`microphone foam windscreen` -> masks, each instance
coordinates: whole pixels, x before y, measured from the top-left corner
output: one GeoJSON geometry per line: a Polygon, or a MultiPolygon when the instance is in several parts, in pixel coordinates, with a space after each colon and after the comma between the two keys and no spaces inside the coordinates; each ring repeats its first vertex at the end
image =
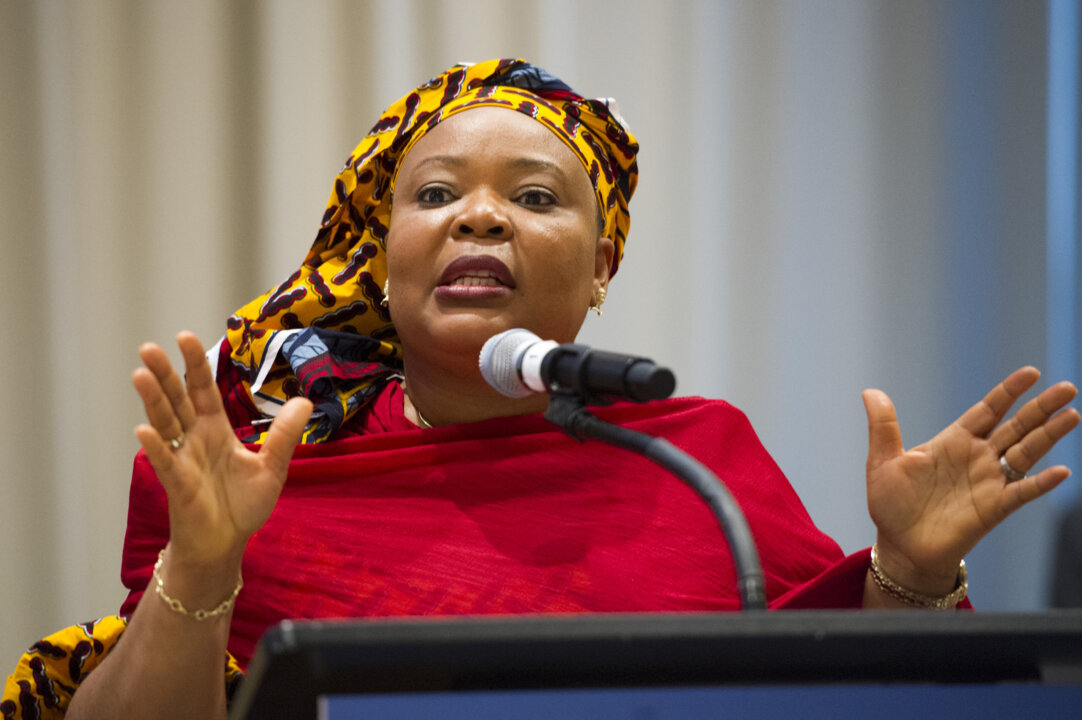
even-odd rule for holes
{"type": "Polygon", "coordinates": [[[538,336],[528,330],[517,328],[502,332],[488,339],[482,348],[479,357],[479,365],[483,377],[492,387],[505,396],[513,398],[525,397],[534,392],[521,381],[516,365],[523,352],[527,347],[540,340],[538,336]]]}

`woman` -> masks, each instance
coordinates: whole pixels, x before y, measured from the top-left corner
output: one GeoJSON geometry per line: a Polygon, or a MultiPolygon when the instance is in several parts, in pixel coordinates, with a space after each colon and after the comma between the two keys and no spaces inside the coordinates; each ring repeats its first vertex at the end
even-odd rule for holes
{"type": "MultiPolygon", "coordinates": [[[[634,457],[576,443],[538,417],[547,397],[504,398],[484,383],[476,363],[483,341],[506,328],[525,327],[548,339],[572,341],[589,306],[599,310],[626,241],[637,146],[608,103],[582,100],[556,79],[521,61],[492,61],[447,71],[390,107],[340,173],[317,240],[300,271],[237,313],[210,364],[193,335],[178,336],[187,371],[183,381],[156,345],[140,349],[145,366],[132,376],[150,421],[135,430],[145,452],[136,462],[123,575],[132,592],[119,617],[77,627],[34,646],[5,689],[5,718],[34,707],[75,717],[223,717],[228,692],[220,663],[230,650],[226,676],[235,680],[261,631],[279,618],[461,613],[732,609],[736,604],[732,565],[711,515],[687,488],[634,457]]],[[[608,420],[668,438],[698,457],[726,480],[743,507],[760,548],[771,607],[956,607],[966,592],[960,560],[999,520],[1068,477],[1063,466],[1020,477],[1079,421],[1069,382],[1050,387],[1001,424],[1011,406],[1038,379],[1036,370],[1023,367],[932,441],[905,452],[890,400],[878,390],[864,393],[869,422],[868,500],[879,535],[871,568],[867,551],[847,558],[818,531],[740,413],[724,403],[690,399],[599,409],[608,420]]]]}

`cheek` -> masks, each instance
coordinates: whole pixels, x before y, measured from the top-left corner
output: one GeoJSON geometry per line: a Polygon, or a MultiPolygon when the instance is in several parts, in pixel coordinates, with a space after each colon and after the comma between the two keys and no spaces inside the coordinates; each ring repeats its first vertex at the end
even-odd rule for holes
{"type": "Polygon", "coordinates": [[[398,284],[410,277],[413,273],[432,260],[426,256],[431,250],[425,247],[426,227],[416,215],[405,213],[400,216],[392,215],[391,228],[388,233],[386,244],[388,271],[393,283],[398,284]]]}
{"type": "Polygon", "coordinates": [[[536,244],[533,250],[530,264],[539,269],[539,278],[548,288],[565,294],[581,285],[591,285],[594,272],[596,239],[588,231],[585,232],[579,223],[573,226],[559,227],[544,235],[544,241],[536,244]]]}

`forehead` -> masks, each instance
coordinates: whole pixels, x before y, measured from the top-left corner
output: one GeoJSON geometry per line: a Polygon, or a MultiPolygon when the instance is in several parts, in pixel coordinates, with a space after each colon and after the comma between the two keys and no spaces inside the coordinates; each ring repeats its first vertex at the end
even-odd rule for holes
{"type": "Polygon", "coordinates": [[[405,174],[430,157],[456,158],[464,162],[474,158],[500,160],[520,163],[525,160],[535,160],[556,165],[569,176],[581,176],[589,184],[585,168],[580,160],[564,142],[539,122],[515,110],[491,106],[476,108],[457,113],[442,121],[418,140],[403,160],[399,174],[405,174]]]}

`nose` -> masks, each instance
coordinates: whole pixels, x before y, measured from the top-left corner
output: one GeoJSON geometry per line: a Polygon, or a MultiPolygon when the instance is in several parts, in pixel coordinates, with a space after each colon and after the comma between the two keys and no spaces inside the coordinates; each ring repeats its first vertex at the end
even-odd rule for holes
{"type": "Polygon", "coordinates": [[[458,238],[472,237],[505,240],[510,239],[511,233],[510,221],[501,204],[500,199],[491,192],[478,190],[466,197],[461,211],[454,221],[453,237],[458,238]]]}

